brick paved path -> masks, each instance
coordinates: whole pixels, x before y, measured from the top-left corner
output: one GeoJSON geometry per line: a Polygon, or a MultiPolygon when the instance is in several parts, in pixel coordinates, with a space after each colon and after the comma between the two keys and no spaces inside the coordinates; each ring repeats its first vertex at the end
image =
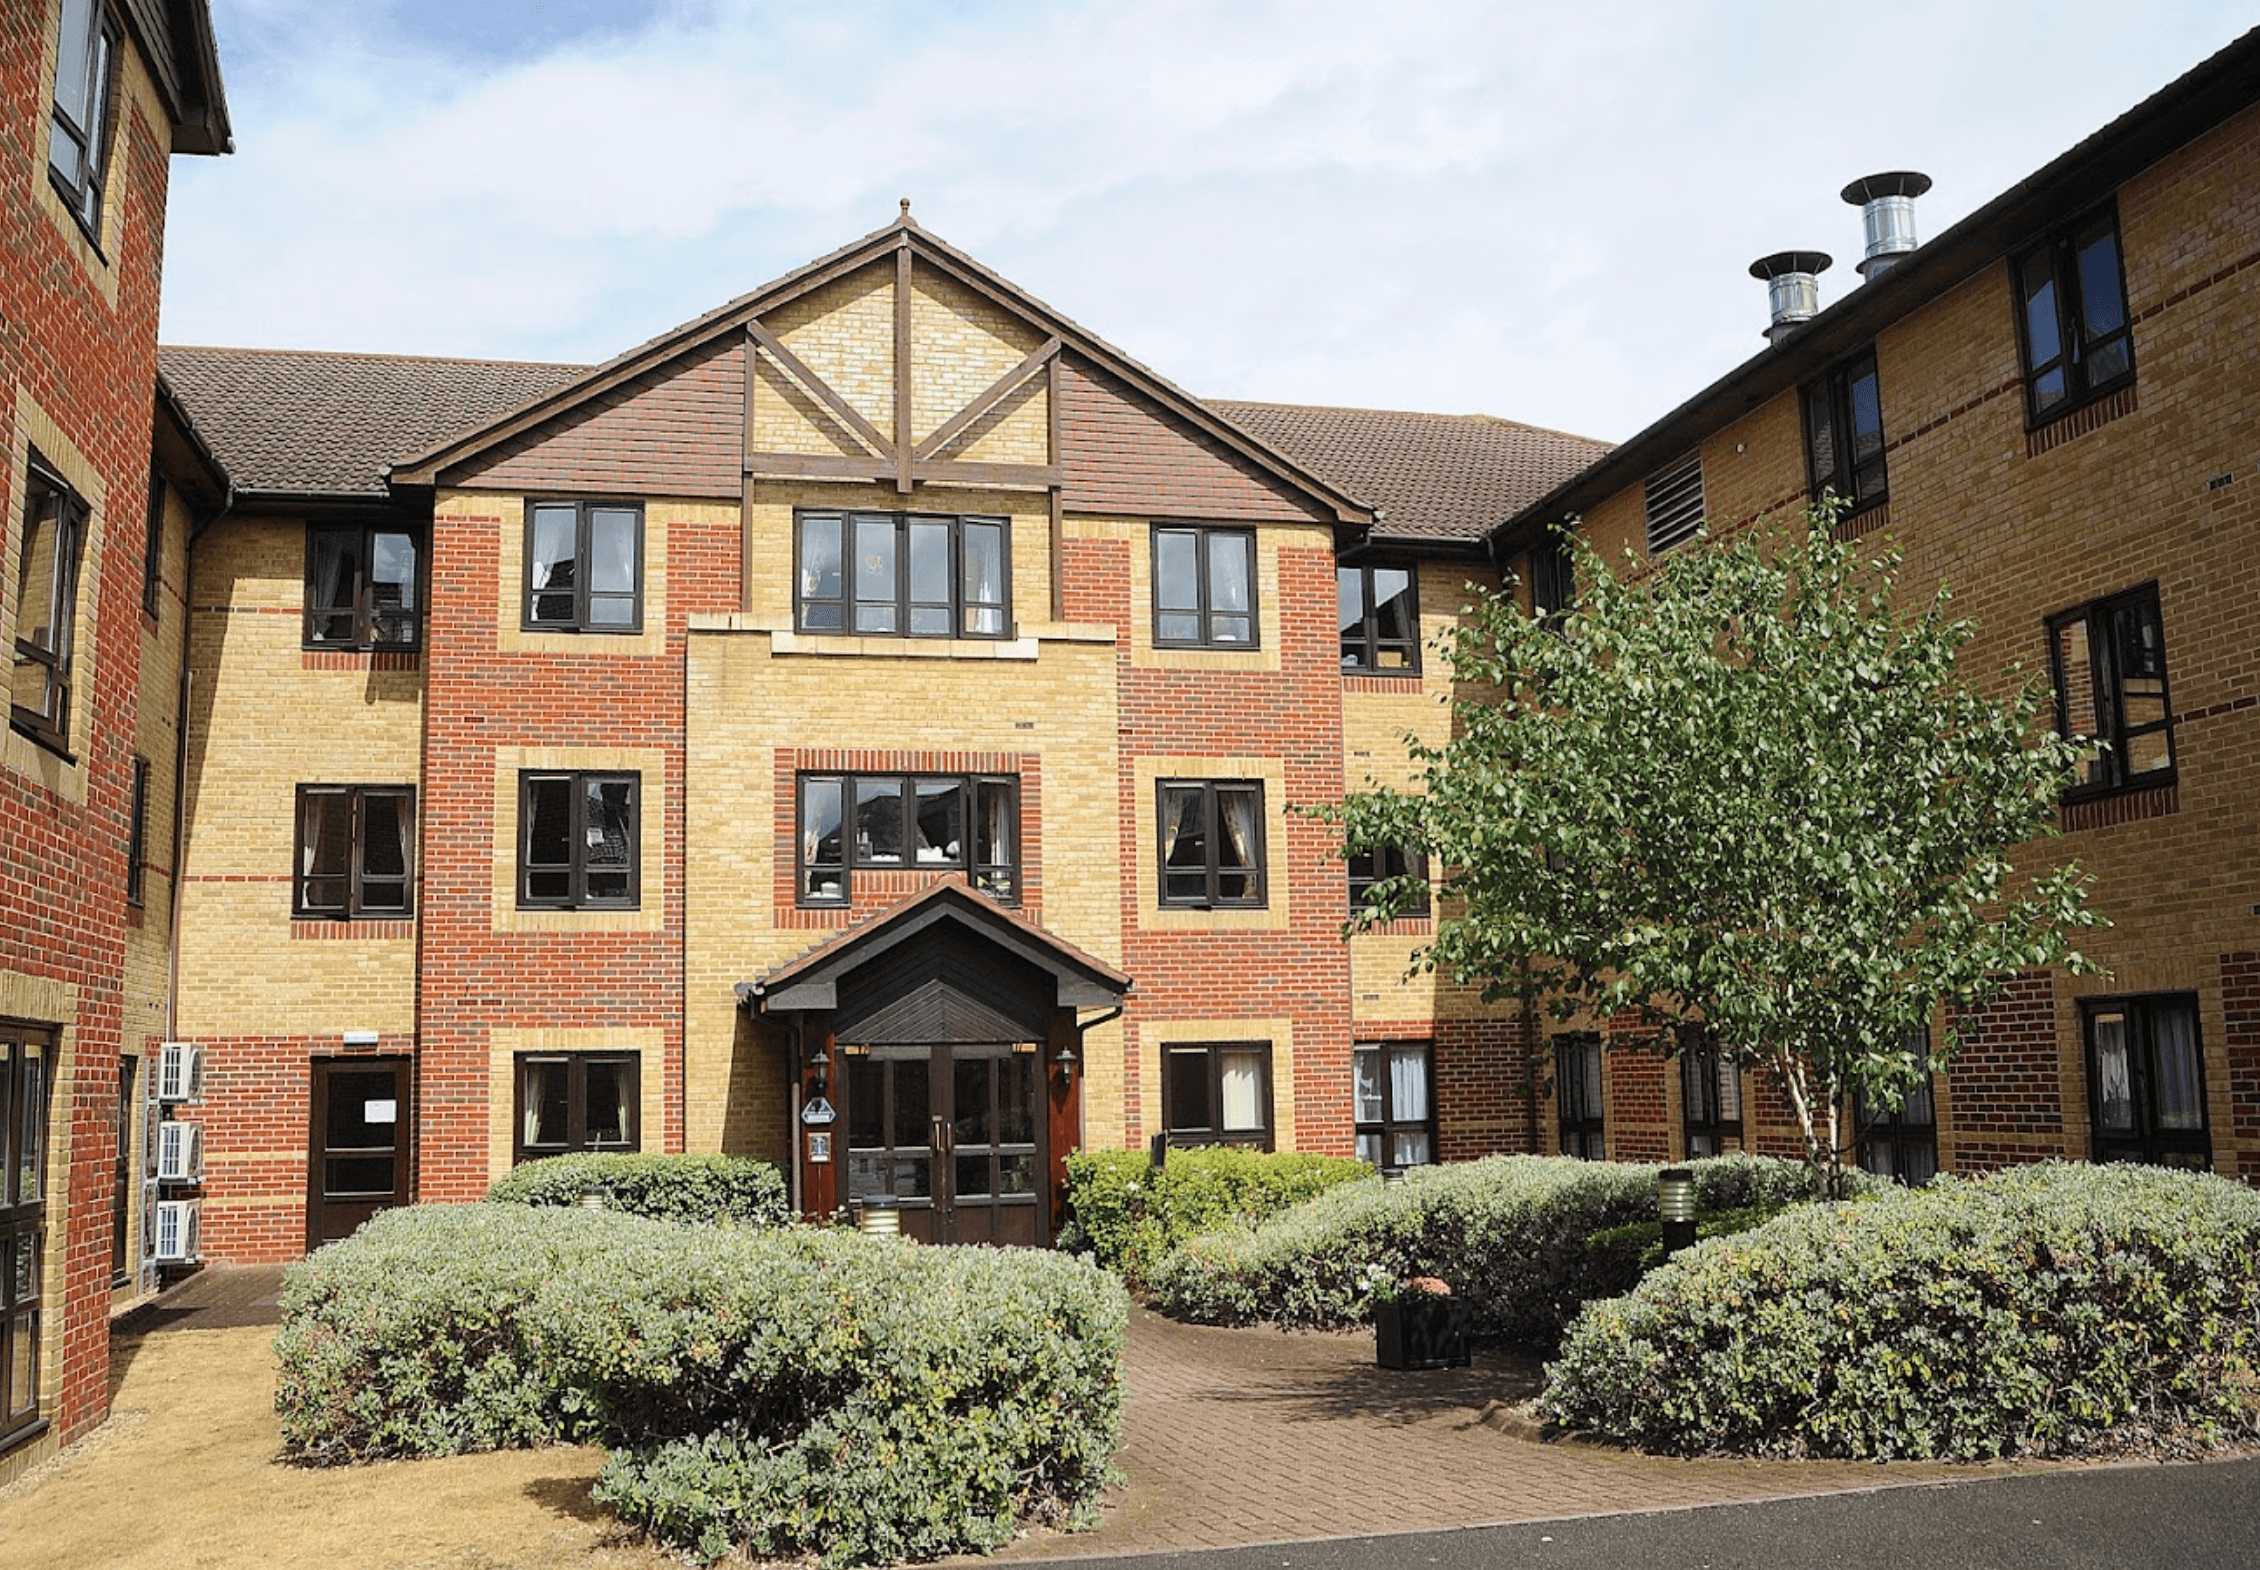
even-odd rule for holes
{"type": "Polygon", "coordinates": [[[1124,1446],[1117,1459],[1130,1481],[1112,1497],[1101,1529],[1073,1536],[1041,1534],[1015,1545],[1004,1557],[1076,1556],[1243,1545],[1772,1498],[2005,1473],[2007,1468],[1685,1460],[1633,1456],[1600,1447],[1516,1439],[1478,1421],[1486,1400],[1523,1401],[1538,1388],[1537,1362],[1480,1357],[1475,1369],[1404,1373],[1375,1369],[1371,1335],[1194,1328],[1134,1309],[1127,1350],[1124,1446]]]}

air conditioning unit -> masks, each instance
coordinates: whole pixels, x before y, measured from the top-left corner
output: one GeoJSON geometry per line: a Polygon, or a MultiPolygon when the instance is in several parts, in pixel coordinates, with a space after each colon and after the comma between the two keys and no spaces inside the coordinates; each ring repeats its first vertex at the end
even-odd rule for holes
{"type": "Polygon", "coordinates": [[[157,1094],[160,1101],[171,1104],[200,1098],[204,1059],[203,1046],[192,1042],[167,1041],[162,1044],[157,1077],[157,1094]]]}
{"type": "Polygon", "coordinates": [[[192,1263],[200,1260],[200,1200],[164,1200],[155,1205],[155,1257],[159,1262],[169,1264],[192,1263]]]}
{"type": "Polygon", "coordinates": [[[157,1178],[163,1183],[200,1183],[203,1178],[203,1135],[201,1125],[190,1122],[163,1122],[158,1127],[157,1178]]]}

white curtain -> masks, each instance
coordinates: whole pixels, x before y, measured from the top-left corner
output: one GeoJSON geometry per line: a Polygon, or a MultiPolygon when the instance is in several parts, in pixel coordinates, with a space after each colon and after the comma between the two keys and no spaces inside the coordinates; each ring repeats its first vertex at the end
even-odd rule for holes
{"type": "Polygon", "coordinates": [[[1380,1077],[1380,1053],[1376,1050],[1360,1050],[1354,1054],[1355,1104],[1355,1122],[1380,1123],[1384,1116],[1380,1077]]]}
{"type": "Polygon", "coordinates": [[[2202,1093],[2193,1012],[2184,1007],[2154,1009],[2151,1020],[2157,1070],[2157,1120],[2162,1129],[2193,1131],[2203,1127],[2202,1093]]]}
{"type": "Polygon", "coordinates": [[[1420,1049],[1405,1049],[1392,1052],[1389,1060],[1392,1120],[1399,1122],[1425,1121],[1429,1115],[1429,1091],[1427,1053],[1420,1049]]]}
{"type": "Polygon", "coordinates": [[[1230,866],[1254,867],[1253,843],[1256,831],[1256,798],[1252,792],[1243,791],[1219,792],[1217,797],[1227,840],[1234,854],[1230,866]]]}
{"type": "Polygon", "coordinates": [[[1242,1132],[1262,1129],[1265,1123],[1262,1106],[1263,1054],[1255,1051],[1227,1051],[1220,1053],[1221,1105],[1221,1129],[1226,1132],[1242,1132]]]}
{"type": "Polygon", "coordinates": [[[2098,1090],[2102,1102],[2101,1121],[2106,1128],[2126,1131],[2133,1126],[2133,1117],[2124,1016],[2106,1016],[2095,1019],[2095,1036],[2098,1090]]]}

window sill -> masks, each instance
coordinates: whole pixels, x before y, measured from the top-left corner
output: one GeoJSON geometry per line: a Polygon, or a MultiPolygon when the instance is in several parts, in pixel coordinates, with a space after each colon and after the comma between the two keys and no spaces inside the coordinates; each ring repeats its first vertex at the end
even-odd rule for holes
{"type": "Polygon", "coordinates": [[[369,941],[411,939],[416,935],[415,921],[412,916],[364,917],[338,917],[293,915],[289,937],[293,940],[356,940],[369,941]]]}
{"type": "Polygon", "coordinates": [[[79,762],[77,755],[70,751],[67,740],[40,721],[26,718],[23,711],[17,710],[11,714],[11,730],[58,759],[65,765],[75,767],[79,762]]]}
{"type": "Polygon", "coordinates": [[[770,632],[772,653],[836,657],[966,660],[1036,660],[1039,653],[1038,639],[1026,636],[1009,639],[962,639],[918,638],[806,632],[778,629],[770,632]]]}
{"type": "Polygon", "coordinates": [[[2062,833],[2090,830],[2172,815],[2178,812],[2178,777],[2170,776],[2164,780],[2101,790],[2062,800],[2059,807],[2059,823],[2062,833]]]}
{"type": "Polygon", "coordinates": [[[1394,693],[1420,693],[1423,689],[1423,674],[1416,670],[1381,671],[1346,667],[1340,672],[1345,692],[1394,693]]]}
{"type": "Polygon", "coordinates": [[[2131,377],[2108,389],[2091,395],[2072,405],[2052,410],[2037,420],[2028,420],[2027,457],[2034,458],[2089,432],[2138,410],[2137,384],[2131,377]]]}

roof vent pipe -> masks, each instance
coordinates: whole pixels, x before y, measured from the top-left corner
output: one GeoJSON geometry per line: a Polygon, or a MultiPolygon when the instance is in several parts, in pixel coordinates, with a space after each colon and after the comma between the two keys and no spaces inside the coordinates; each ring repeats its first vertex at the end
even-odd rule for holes
{"type": "Polygon", "coordinates": [[[1749,274],[1768,283],[1771,324],[1764,332],[1769,341],[1777,346],[1819,311],[1817,275],[1831,265],[1832,258],[1820,251],[1791,250],[1775,253],[1752,263],[1749,274]]]}
{"type": "Polygon", "coordinates": [[[1865,256],[1857,267],[1864,280],[1871,280],[1889,271],[1895,262],[1918,246],[1911,203],[1932,188],[1929,176],[1910,170],[1873,174],[1848,184],[1840,194],[1846,203],[1862,207],[1865,236],[1865,256]]]}

